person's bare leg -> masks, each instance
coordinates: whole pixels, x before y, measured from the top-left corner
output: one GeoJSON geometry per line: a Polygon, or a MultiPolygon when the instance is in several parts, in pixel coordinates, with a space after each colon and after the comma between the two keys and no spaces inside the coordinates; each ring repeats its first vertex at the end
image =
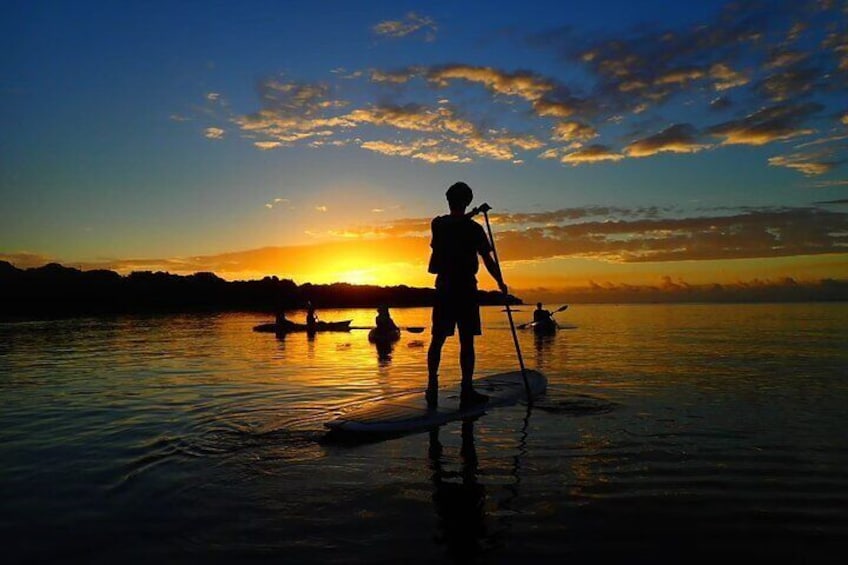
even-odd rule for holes
{"type": "Polygon", "coordinates": [[[431,340],[427,355],[428,371],[428,383],[426,397],[429,404],[435,404],[437,399],[438,381],[438,374],[441,356],[441,352],[447,336],[434,334],[431,340]]]}
{"type": "Polygon", "coordinates": [[[460,333],[460,364],[462,379],[462,389],[464,390],[473,388],[472,382],[476,358],[474,344],[474,335],[460,333]]]}
{"type": "Polygon", "coordinates": [[[462,374],[461,392],[460,399],[461,405],[466,405],[483,403],[489,400],[487,396],[475,391],[473,387],[473,377],[475,365],[474,333],[468,333],[466,334],[460,333],[460,363],[462,374]]]}

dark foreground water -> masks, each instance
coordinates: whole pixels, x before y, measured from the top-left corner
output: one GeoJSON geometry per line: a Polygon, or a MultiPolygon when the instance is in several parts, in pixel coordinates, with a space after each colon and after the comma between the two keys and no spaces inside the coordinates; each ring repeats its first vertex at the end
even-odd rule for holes
{"type": "MultiPolygon", "coordinates": [[[[255,315],[129,317],[0,324],[0,529],[3,562],[286,563],[577,563],[609,559],[622,563],[711,562],[734,559],[803,563],[843,562],[848,530],[848,304],[795,305],[572,306],[557,319],[577,327],[541,340],[526,331],[519,336],[526,364],[549,376],[549,393],[535,405],[496,409],[474,422],[450,424],[435,432],[358,445],[328,442],[322,424],[362,400],[422,387],[428,334],[406,333],[390,352],[376,350],[363,331],[277,337],[251,332],[252,325],[269,320],[255,315]]],[[[483,337],[478,339],[478,370],[482,374],[515,369],[517,362],[505,314],[495,307],[485,311],[483,337]]],[[[374,319],[372,310],[323,311],[323,319],[352,319],[365,326],[374,319]]],[[[456,342],[451,340],[444,353],[443,384],[457,382],[456,342]]],[[[401,325],[427,325],[427,309],[393,310],[401,325]]],[[[525,307],[516,322],[529,321],[531,308],[525,307]]]]}

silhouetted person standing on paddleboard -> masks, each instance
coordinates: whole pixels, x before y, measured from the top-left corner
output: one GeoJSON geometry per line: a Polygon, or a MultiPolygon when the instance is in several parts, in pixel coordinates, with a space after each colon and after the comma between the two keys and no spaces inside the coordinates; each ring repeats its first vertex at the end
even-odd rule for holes
{"type": "Polygon", "coordinates": [[[437,275],[435,283],[436,297],[432,315],[432,339],[428,352],[428,388],[426,393],[428,404],[435,405],[437,399],[438,375],[442,348],[448,336],[452,336],[458,327],[460,345],[461,389],[461,406],[486,402],[488,397],[474,391],[472,381],[475,363],[474,336],[482,334],[477,288],[478,254],[482,259],[485,267],[503,292],[508,292],[497,264],[492,257],[492,248],[483,228],[465,213],[473,198],[472,190],[464,182],[456,182],[445,192],[451,214],[435,217],[431,223],[431,254],[428,271],[437,275]]]}

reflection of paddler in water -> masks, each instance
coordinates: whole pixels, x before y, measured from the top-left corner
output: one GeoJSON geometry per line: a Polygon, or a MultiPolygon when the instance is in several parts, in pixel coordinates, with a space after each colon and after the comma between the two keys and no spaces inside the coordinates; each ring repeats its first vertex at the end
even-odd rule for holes
{"type": "Polygon", "coordinates": [[[539,370],[544,369],[547,365],[547,360],[544,355],[549,351],[556,338],[555,333],[547,332],[534,332],[534,343],[536,355],[536,364],[539,370]]]}
{"type": "Polygon", "coordinates": [[[432,480],[434,487],[433,499],[442,528],[444,542],[451,557],[460,562],[474,562],[481,551],[481,542],[486,536],[484,505],[486,496],[485,486],[477,481],[478,463],[474,440],[474,420],[464,420],[462,424],[462,443],[460,451],[461,467],[460,472],[448,472],[443,467],[443,448],[439,438],[439,428],[430,431],[429,456],[432,472],[432,480]]]}
{"type": "Polygon", "coordinates": [[[395,342],[393,341],[376,341],[374,343],[377,351],[378,361],[382,364],[388,364],[391,360],[395,342]]]}

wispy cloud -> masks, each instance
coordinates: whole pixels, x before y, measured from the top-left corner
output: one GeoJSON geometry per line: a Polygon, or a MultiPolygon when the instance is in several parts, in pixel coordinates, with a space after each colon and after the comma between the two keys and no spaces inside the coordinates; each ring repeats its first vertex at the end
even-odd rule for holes
{"type": "Polygon", "coordinates": [[[826,188],[837,187],[848,186],[848,179],[836,179],[834,180],[826,180],[814,182],[811,186],[814,188],[826,188]]]}
{"type": "MultiPolygon", "coordinates": [[[[843,259],[848,250],[848,211],[838,211],[844,200],[833,200],[814,207],[701,210],[698,216],[664,208],[639,208],[597,207],[564,209],[550,212],[502,214],[497,216],[499,255],[506,269],[517,262],[575,258],[622,264],[735,259],[755,259],[832,254],[843,259]]],[[[126,273],[135,270],[164,270],[177,273],[212,271],[228,278],[250,272],[262,275],[271,273],[298,278],[325,270],[329,261],[358,257],[370,266],[383,262],[408,265],[410,272],[425,273],[428,251],[430,218],[407,218],[359,227],[352,226],[328,233],[312,233],[317,242],[310,245],[262,248],[207,256],[93,262],[75,265],[85,269],[107,268],[126,273]],[[339,241],[326,241],[329,235],[339,241]]],[[[39,266],[50,258],[29,254],[4,254],[0,258],[19,266],[39,266]]]]}
{"type": "Polygon", "coordinates": [[[530,101],[537,101],[556,87],[551,80],[527,71],[521,71],[510,73],[488,67],[461,65],[448,65],[441,67],[435,67],[426,72],[426,79],[438,86],[445,87],[452,81],[461,80],[481,84],[495,94],[506,96],[515,96],[530,101]]]}
{"type": "Polygon", "coordinates": [[[275,207],[289,204],[289,199],[284,198],[280,197],[276,197],[271,201],[264,204],[265,208],[271,209],[275,207]]]}
{"type": "Polygon", "coordinates": [[[575,121],[564,121],[554,125],[553,130],[552,139],[559,141],[585,141],[596,137],[600,134],[594,127],[575,121]]]}
{"type": "Polygon", "coordinates": [[[692,153],[709,148],[710,144],[699,143],[696,129],[690,124],[675,124],[656,134],[636,141],[625,147],[624,151],[627,155],[635,157],[647,157],[661,152],[684,153],[692,153]]]}
{"type": "Polygon", "coordinates": [[[801,280],[791,277],[761,278],[729,283],[691,284],[682,279],[664,275],[654,284],[627,284],[605,281],[591,281],[587,284],[558,289],[528,289],[523,293],[547,302],[567,300],[572,303],[648,303],[691,302],[709,303],[724,302],[803,302],[833,300],[845,300],[848,296],[848,281],[832,279],[801,280]]]}
{"type": "Polygon", "coordinates": [[[401,38],[416,34],[422,35],[426,41],[433,41],[436,37],[436,33],[438,29],[436,23],[432,18],[419,15],[413,12],[409,12],[402,20],[385,20],[373,26],[372,31],[379,36],[394,38],[401,38]]]}
{"type": "Polygon", "coordinates": [[[830,171],[837,166],[841,162],[834,160],[831,161],[827,160],[827,154],[823,152],[817,153],[800,153],[771,157],[768,161],[769,165],[785,167],[796,170],[807,176],[816,176],[824,174],[830,171]]]}
{"type": "Polygon", "coordinates": [[[814,133],[813,129],[804,126],[805,120],[819,112],[824,108],[818,103],[803,103],[795,105],[778,105],[767,107],[741,119],[728,121],[708,128],[708,133],[724,139],[720,142],[724,145],[740,144],[755,145],[762,145],[775,141],[789,139],[814,133]]]}
{"type": "Polygon", "coordinates": [[[225,132],[223,129],[215,127],[209,127],[204,130],[204,135],[207,139],[211,139],[218,140],[223,139],[225,132]]]}
{"type": "Polygon", "coordinates": [[[561,157],[560,161],[567,164],[576,165],[588,163],[594,163],[606,161],[617,161],[623,159],[624,155],[616,152],[607,146],[599,144],[595,144],[566,154],[561,157]]]}
{"type": "Polygon", "coordinates": [[[502,259],[506,261],[563,257],[584,257],[619,262],[650,262],[777,257],[848,252],[848,214],[813,208],[753,210],[730,215],[680,218],[662,218],[610,221],[591,221],[566,225],[551,225],[501,232],[498,239],[502,259]]]}

